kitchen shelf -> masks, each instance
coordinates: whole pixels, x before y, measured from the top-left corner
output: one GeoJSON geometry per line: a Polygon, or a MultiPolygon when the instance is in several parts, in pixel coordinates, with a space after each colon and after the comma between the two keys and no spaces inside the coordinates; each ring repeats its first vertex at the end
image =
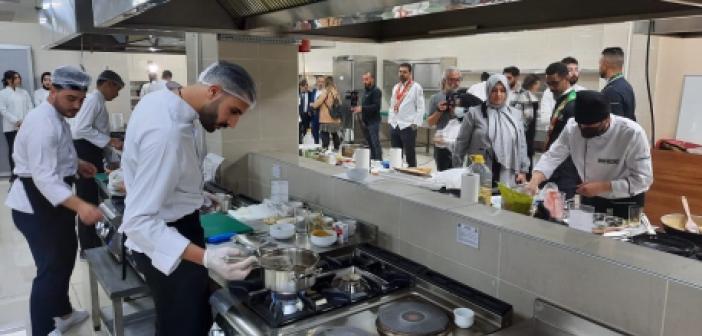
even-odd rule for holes
{"type": "MultiPolygon", "coordinates": [[[[124,316],[123,320],[124,326],[124,336],[150,336],[155,334],[155,311],[153,301],[150,297],[146,297],[123,303],[123,308],[124,316]]],[[[107,306],[100,309],[100,316],[109,334],[115,335],[113,328],[115,317],[114,311],[112,307],[107,306]]]]}

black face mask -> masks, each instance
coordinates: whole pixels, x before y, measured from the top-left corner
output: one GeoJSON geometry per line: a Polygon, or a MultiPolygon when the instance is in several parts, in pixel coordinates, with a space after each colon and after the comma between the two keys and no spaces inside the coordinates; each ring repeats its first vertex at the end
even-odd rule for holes
{"type": "Polygon", "coordinates": [[[580,128],[581,135],[585,138],[588,139],[600,136],[605,133],[608,127],[608,125],[602,125],[598,128],[584,128],[586,129],[580,128]]]}

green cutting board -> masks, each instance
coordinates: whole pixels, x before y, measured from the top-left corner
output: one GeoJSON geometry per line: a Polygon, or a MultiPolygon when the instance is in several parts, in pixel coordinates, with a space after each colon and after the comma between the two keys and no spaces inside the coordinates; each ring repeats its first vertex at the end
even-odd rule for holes
{"type": "Polygon", "coordinates": [[[249,226],[231,217],[226,214],[217,212],[218,213],[210,213],[201,215],[200,218],[201,225],[205,232],[205,239],[220,234],[233,232],[239,234],[244,234],[253,232],[253,229],[249,226]]]}

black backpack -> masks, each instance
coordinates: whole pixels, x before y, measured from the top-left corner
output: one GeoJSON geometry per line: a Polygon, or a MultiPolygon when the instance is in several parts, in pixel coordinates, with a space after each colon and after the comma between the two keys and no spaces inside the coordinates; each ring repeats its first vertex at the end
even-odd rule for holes
{"type": "MultiPolygon", "coordinates": [[[[333,119],[341,119],[343,113],[342,109],[342,105],[340,101],[335,97],[333,101],[333,103],[331,107],[327,105],[330,115],[333,119]]],[[[326,104],[326,98],[325,100],[325,106],[326,104]]]]}

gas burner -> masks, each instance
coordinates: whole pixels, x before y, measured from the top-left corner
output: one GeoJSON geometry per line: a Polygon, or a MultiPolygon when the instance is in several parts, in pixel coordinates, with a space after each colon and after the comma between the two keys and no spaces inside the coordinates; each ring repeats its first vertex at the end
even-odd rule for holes
{"type": "Polygon", "coordinates": [[[274,292],[271,292],[271,298],[270,311],[274,314],[281,313],[285,316],[290,315],[296,313],[304,308],[303,303],[300,299],[297,294],[282,294],[274,292]]]}
{"type": "Polygon", "coordinates": [[[450,322],[446,313],[439,308],[431,304],[411,301],[406,301],[388,304],[380,309],[376,320],[376,324],[379,334],[386,336],[440,336],[447,335],[449,331],[450,322]]]}
{"type": "Polygon", "coordinates": [[[329,328],[325,328],[317,330],[311,336],[371,336],[371,334],[363,330],[357,328],[351,327],[333,327],[329,328]]]}
{"type": "Polygon", "coordinates": [[[331,286],[336,289],[347,295],[351,298],[366,296],[370,290],[370,287],[367,280],[363,278],[362,274],[356,273],[349,273],[337,277],[332,281],[331,286]]]}

